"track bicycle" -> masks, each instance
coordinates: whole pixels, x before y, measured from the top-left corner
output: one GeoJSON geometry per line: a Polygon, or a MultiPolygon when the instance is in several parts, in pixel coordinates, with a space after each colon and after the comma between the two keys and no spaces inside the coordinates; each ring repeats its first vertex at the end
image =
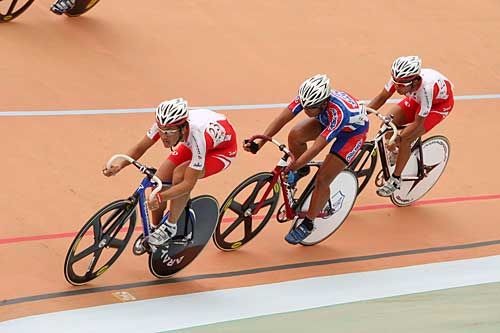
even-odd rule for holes
{"type": "MultiPolygon", "coordinates": [[[[419,137],[412,145],[410,157],[401,175],[401,184],[400,189],[395,191],[390,200],[397,206],[407,206],[422,198],[437,182],[440,177],[443,173],[449,159],[450,151],[450,144],[447,138],[441,135],[436,135],[423,140],[419,137]]],[[[392,132],[392,140],[397,134],[397,128],[392,122],[392,118],[385,116],[370,108],[365,107],[368,114],[374,114],[382,121],[382,125],[374,138],[370,141],[365,142],[360,151],[349,167],[357,176],[359,184],[358,195],[360,194],[368,183],[375,170],[378,155],[380,158],[382,168],[375,179],[376,186],[379,187],[383,185],[384,181],[389,179],[396,165],[389,163],[388,155],[389,153],[385,147],[385,137],[386,133],[392,132]]]]}
{"type": "MultiPolygon", "coordinates": [[[[145,192],[149,188],[154,188],[149,197],[154,197],[164,186],[159,178],[155,175],[156,169],[144,165],[126,155],[114,155],[106,164],[109,168],[115,160],[125,159],[137,168],[145,177],[138,187],[130,197],[112,202],[97,211],[84,225],[71,243],[64,262],[64,274],[67,281],[74,285],[82,285],[98,277],[108,270],[123,252],[135,231],[138,207],[142,223],[142,233],[135,242],[132,250],[135,255],[141,255],[147,253],[149,257],[148,263],[150,272],[158,278],[168,277],[178,272],[192,262],[202,250],[210,239],[218,220],[219,210],[217,199],[209,195],[203,195],[190,199],[178,221],[178,233],[163,245],[156,247],[148,244],[147,239],[152,231],[145,192]]],[[[168,218],[168,211],[162,219],[162,223],[168,218]]]]}
{"type": "MultiPolygon", "coordinates": [[[[261,135],[256,135],[249,139],[253,142],[256,138],[271,142],[284,154],[271,172],[261,172],[247,178],[233,190],[221,205],[219,219],[213,237],[215,245],[221,250],[230,251],[237,249],[251,241],[260,233],[271,218],[278,205],[280,190],[283,194],[284,202],[279,209],[277,215],[277,221],[281,223],[292,221],[292,228],[301,223],[308,209],[312,194],[316,175],[314,175],[303,191],[298,195],[296,188],[291,186],[285,181],[283,173],[288,164],[288,159],[295,160],[294,156],[285,145],[270,137],[261,135]]],[[[349,170],[343,170],[330,184],[330,197],[325,206],[314,221],[314,228],[311,234],[299,244],[306,245],[313,245],[325,240],[340,228],[351,210],[356,199],[358,186],[357,179],[353,172],[349,170]]],[[[319,168],[323,162],[312,162],[307,163],[307,166],[319,168]]]]}

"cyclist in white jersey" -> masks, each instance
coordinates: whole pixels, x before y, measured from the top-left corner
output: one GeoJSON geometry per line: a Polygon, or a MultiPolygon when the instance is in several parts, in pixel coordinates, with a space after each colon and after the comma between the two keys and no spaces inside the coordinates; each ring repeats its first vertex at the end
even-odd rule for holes
{"type": "Polygon", "coordinates": [[[396,138],[396,143],[388,147],[389,151],[395,152],[397,148],[398,150],[395,168],[392,176],[377,190],[377,194],[384,197],[391,196],[400,186],[402,172],[411,154],[411,143],[430,130],[448,116],[454,105],[453,86],[449,79],[436,70],[428,68],[421,68],[421,59],[417,56],[404,56],[396,59],[393,63],[391,71],[391,77],[383,89],[367,106],[377,110],[396,92],[401,95],[406,96],[399,103],[392,107],[389,113],[394,117],[394,123],[398,126],[407,125],[396,138]]]}
{"type": "MultiPolygon", "coordinates": [[[[227,168],[235,157],[237,152],[236,134],[233,128],[224,115],[205,109],[188,110],[187,102],[181,98],[161,102],[156,111],[156,120],[141,140],[128,151],[127,155],[137,160],[155,143],[160,139],[165,147],[171,149],[181,143],[161,165],[156,174],[163,182],[173,184],[169,188],[157,194],[156,198],[148,201],[148,205],[152,212],[152,224],[156,229],[150,236],[148,240],[152,245],[161,245],[176,234],[177,228],[176,224],[189,198],[190,193],[198,180],[215,174],[227,168]],[[170,215],[167,222],[158,227],[169,200],[170,200],[170,215]]],[[[113,176],[130,163],[126,161],[122,161],[110,168],[104,168],[102,173],[106,176],[113,176]]]]}

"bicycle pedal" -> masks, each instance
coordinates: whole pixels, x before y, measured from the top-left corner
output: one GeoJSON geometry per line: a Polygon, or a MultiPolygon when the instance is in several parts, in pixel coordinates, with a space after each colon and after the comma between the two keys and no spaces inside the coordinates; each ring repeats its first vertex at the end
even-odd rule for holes
{"type": "Polygon", "coordinates": [[[326,219],[330,217],[337,212],[336,211],[334,208],[330,208],[324,211],[324,215],[320,218],[325,219],[326,219]]]}
{"type": "Polygon", "coordinates": [[[140,256],[147,252],[151,252],[151,249],[148,242],[147,243],[144,239],[144,237],[142,233],[136,240],[134,243],[132,250],[133,254],[137,256],[140,256]]]}

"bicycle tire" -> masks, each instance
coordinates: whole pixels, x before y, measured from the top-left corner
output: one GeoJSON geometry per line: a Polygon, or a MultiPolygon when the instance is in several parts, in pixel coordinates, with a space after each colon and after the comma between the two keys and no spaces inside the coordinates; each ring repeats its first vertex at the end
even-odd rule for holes
{"type": "Polygon", "coordinates": [[[265,226],[273,215],[279,200],[280,185],[277,182],[269,194],[273,195],[261,209],[259,213],[267,206],[270,207],[256,228],[252,228],[254,220],[259,218],[253,214],[246,216],[255,206],[255,202],[253,202],[261,190],[268,188],[264,186],[272,181],[273,174],[269,172],[260,172],[246,179],[235,188],[224,201],[220,209],[219,219],[213,235],[213,240],[217,248],[224,251],[232,251],[237,249],[251,241],[265,226]],[[243,204],[234,199],[243,191],[255,183],[255,187],[245,200],[243,204]],[[238,239],[227,241],[228,236],[234,232],[243,221],[244,226],[243,231],[243,237],[235,236],[238,239]],[[228,209],[237,215],[235,219],[229,222],[229,226],[222,231],[222,227],[226,224],[223,220],[228,209]],[[252,202],[247,201],[253,196],[252,202]]]}
{"type": "Polygon", "coordinates": [[[67,281],[73,285],[82,285],[96,278],[101,275],[116,261],[123,251],[128,243],[134,231],[136,220],[136,215],[135,204],[129,200],[117,200],[105,206],[99,210],[85,223],[71,243],[64,262],[64,274],[67,281]],[[94,229],[94,244],[76,254],[76,252],[81,241],[92,226],[94,229]],[[93,254],[93,257],[84,274],[80,274],[76,272],[73,265],[93,254]],[[115,248],[116,252],[112,255],[110,259],[96,269],[99,259],[105,248],[115,248]],[[130,223],[123,239],[117,238],[118,234],[128,221],[130,223]],[[101,218],[108,217],[106,222],[102,223],[101,218]],[[107,213],[112,216],[107,217],[107,213]]]}
{"type": "MultiPolygon", "coordinates": [[[[424,167],[429,169],[428,173],[423,179],[416,181],[402,181],[400,189],[395,191],[390,198],[393,204],[399,207],[403,207],[408,206],[419,200],[431,190],[444,172],[448,163],[450,154],[450,144],[448,139],[440,135],[436,135],[428,138],[420,143],[423,150],[424,167]],[[435,151],[431,154],[429,150],[432,149],[435,151]],[[428,176],[432,173],[432,177],[428,176]],[[426,148],[428,152],[426,154],[426,148]]],[[[416,174],[418,162],[417,161],[419,152],[417,144],[413,149],[408,162],[402,174],[404,180],[405,174],[412,173],[416,174]]]]}
{"type": "Polygon", "coordinates": [[[17,4],[18,0],[13,0],[9,9],[4,15],[4,13],[0,13],[0,23],[6,23],[11,21],[19,16],[31,6],[35,0],[29,0],[23,5],[18,9],[14,11],[13,5],[14,6],[17,4]]]}
{"type": "MultiPolygon", "coordinates": [[[[316,218],[313,222],[315,227],[310,235],[300,242],[301,245],[310,246],[317,244],[325,240],[339,230],[346,220],[355,203],[357,197],[358,179],[355,173],[350,170],[344,170],[334,179],[330,185],[330,197],[331,205],[335,207],[335,213],[328,217],[324,218],[316,218]]],[[[313,191],[312,187],[300,206],[300,211],[306,211],[309,207],[313,191]]],[[[301,218],[296,218],[292,226],[294,228],[303,221],[301,218]]]]}
{"type": "MultiPolygon", "coordinates": [[[[170,277],[182,270],[195,260],[202,251],[212,236],[218,220],[219,210],[218,202],[213,196],[207,195],[202,195],[194,198],[189,201],[188,205],[194,212],[193,218],[190,214],[186,219],[186,210],[184,210],[177,223],[180,230],[184,229],[184,223],[189,223],[187,230],[192,234],[192,238],[189,242],[177,244],[175,238],[171,239],[164,245],[156,247],[151,245],[152,251],[149,255],[148,265],[150,271],[155,277],[160,278],[170,277]]],[[[187,236],[183,235],[180,238],[187,236]]]]}

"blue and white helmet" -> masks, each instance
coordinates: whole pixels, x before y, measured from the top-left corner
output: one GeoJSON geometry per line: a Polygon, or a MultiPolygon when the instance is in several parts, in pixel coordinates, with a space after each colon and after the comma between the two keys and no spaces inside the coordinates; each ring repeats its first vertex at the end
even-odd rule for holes
{"type": "Polygon", "coordinates": [[[405,56],[397,58],[393,63],[391,70],[391,74],[394,79],[399,79],[408,78],[414,76],[419,75],[421,70],[421,64],[422,62],[420,57],[416,56],[405,56]]]}
{"type": "Polygon", "coordinates": [[[318,74],[304,81],[301,85],[298,92],[300,101],[303,107],[306,108],[317,104],[323,101],[329,97],[331,92],[330,83],[330,79],[324,74],[318,74]]]}
{"type": "Polygon", "coordinates": [[[178,99],[167,100],[160,103],[156,110],[156,118],[158,125],[162,126],[171,125],[176,125],[181,123],[188,119],[188,106],[187,102],[182,98],[176,98],[178,99]]]}

